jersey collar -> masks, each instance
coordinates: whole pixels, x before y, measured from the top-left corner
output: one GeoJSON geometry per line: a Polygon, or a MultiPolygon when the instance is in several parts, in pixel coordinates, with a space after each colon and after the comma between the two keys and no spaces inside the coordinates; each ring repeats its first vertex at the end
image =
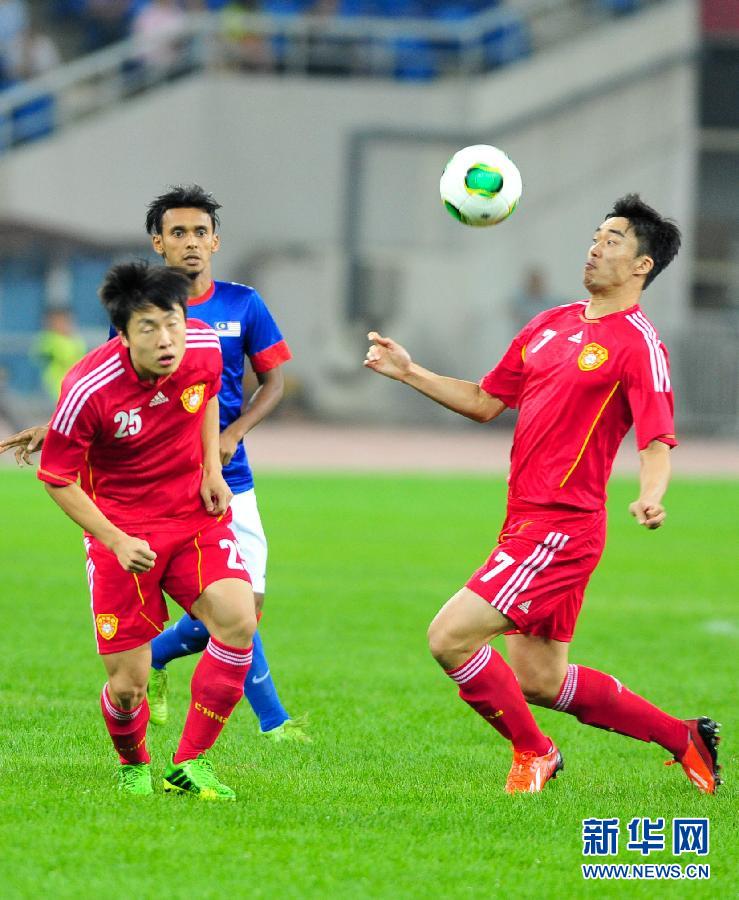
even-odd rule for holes
{"type": "Polygon", "coordinates": [[[582,322],[590,324],[596,324],[617,318],[618,317],[624,317],[641,311],[638,303],[632,306],[623,310],[619,310],[609,314],[594,319],[585,317],[584,310],[579,313],[579,317],[582,322]]]}
{"type": "Polygon", "coordinates": [[[213,296],[215,289],[215,283],[211,281],[210,285],[202,294],[197,297],[188,299],[188,308],[194,306],[204,303],[213,296]]]}

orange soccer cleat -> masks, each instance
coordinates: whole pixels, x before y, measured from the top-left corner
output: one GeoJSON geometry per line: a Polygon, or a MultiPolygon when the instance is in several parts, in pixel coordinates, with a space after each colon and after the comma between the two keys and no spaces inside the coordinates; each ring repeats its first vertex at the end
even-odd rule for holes
{"type": "Polygon", "coordinates": [[[687,747],[682,757],[666,761],[666,765],[672,765],[679,762],[691,782],[703,793],[714,794],[717,787],[723,783],[719,777],[720,766],[717,761],[717,749],[720,739],[718,735],[720,725],[706,716],[684,721],[689,729],[689,739],[687,747]]]}
{"type": "Polygon", "coordinates": [[[506,782],[505,790],[508,794],[541,792],[549,779],[554,778],[564,767],[563,756],[553,744],[547,755],[537,756],[531,751],[516,752],[514,748],[513,763],[506,782]]]}

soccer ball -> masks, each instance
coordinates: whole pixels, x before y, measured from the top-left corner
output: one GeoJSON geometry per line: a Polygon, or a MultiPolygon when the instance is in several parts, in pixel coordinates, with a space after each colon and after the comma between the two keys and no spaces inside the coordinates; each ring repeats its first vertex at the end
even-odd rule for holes
{"type": "Polygon", "coordinates": [[[442,201],[448,212],[461,223],[474,227],[484,227],[498,224],[508,218],[517,207],[522,191],[522,180],[519,170],[513,162],[502,150],[490,145],[474,145],[462,149],[455,153],[447,163],[440,180],[440,192],[442,201]]]}

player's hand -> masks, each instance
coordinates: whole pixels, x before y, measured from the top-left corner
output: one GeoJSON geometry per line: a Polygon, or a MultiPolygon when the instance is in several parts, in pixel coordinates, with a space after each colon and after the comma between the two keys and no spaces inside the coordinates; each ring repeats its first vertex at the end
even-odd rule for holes
{"type": "Polygon", "coordinates": [[[412,360],[406,349],[390,338],[383,337],[376,332],[372,331],[367,336],[372,343],[366,355],[364,366],[378,373],[397,380],[401,380],[410,373],[412,360]]]}
{"type": "Polygon", "coordinates": [[[231,435],[228,428],[219,435],[219,448],[221,465],[224,467],[229,464],[239,445],[240,440],[231,435]]]}
{"type": "Polygon", "coordinates": [[[205,471],[203,476],[200,493],[207,512],[214,516],[223,514],[228,508],[233,494],[220,472],[209,472],[205,471]]]}
{"type": "Polygon", "coordinates": [[[48,431],[48,425],[32,426],[12,435],[0,442],[0,454],[10,449],[15,449],[15,458],[18,466],[31,465],[30,454],[40,450],[48,431]]]}
{"type": "Polygon", "coordinates": [[[115,554],[120,564],[124,570],[134,573],[145,573],[154,567],[157,556],[146,540],[123,534],[110,548],[115,554]]]}
{"type": "Polygon", "coordinates": [[[651,530],[657,529],[664,523],[667,514],[664,508],[661,504],[645,501],[640,499],[631,503],[629,507],[629,511],[637,520],[638,524],[642,525],[651,530]]]}

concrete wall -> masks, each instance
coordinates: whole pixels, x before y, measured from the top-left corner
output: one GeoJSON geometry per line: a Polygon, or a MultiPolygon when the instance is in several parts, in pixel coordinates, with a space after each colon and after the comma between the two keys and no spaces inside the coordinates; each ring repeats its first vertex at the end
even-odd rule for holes
{"type": "Polygon", "coordinates": [[[366,134],[364,161],[349,199],[363,257],[373,262],[388,295],[375,297],[379,324],[409,344],[421,362],[474,379],[489,367],[510,338],[509,302],[528,264],[541,264],[548,273],[552,293],[563,300],[581,296],[581,269],[591,234],[616,197],[633,190],[684,225],[686,242],[679,260],[648,290],[646,308],[667,331],[679,327],[687,308],[695,156],[694,71],[688,56],[696,43],[695,10],[692,0],[673,0],[497,74],[474,80],[418,85],[360,80],[299,80],[263,76],[209,73],[159,89],[78,125],[44,143],[14,153],[0,163],[0,215],[49,224],[79,235],[120,242],[141,240],[145,203],[167,184],[198,180],[222,201],[223,245],[216,269],[219,277],[254,282],[272,306],[297,354],[291,370],[307,384],[317,410],[327,414],[416,418],[430,414],[430,405],[362,373],[363,325],[346,323],[345,187],[352,136],[366,134]],[[500,227],[478,231],[460,226],[444,213],[438,198],[438,179],[445,161],[462,142],[500,143],[518,163],[524,178],[524,198],[514,217],[500,227]],[[370,139],[388,129],[405,138],[370,139]]]}

